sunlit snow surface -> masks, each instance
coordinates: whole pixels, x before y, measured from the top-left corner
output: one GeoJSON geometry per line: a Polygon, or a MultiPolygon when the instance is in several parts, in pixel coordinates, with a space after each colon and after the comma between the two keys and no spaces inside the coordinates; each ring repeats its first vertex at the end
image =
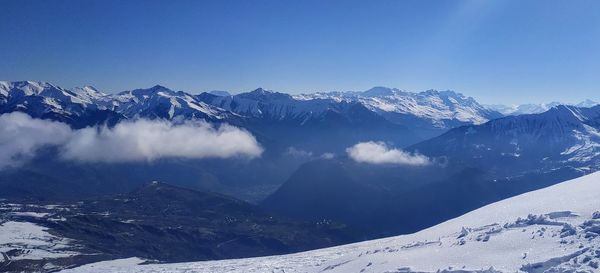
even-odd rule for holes
{"type": "Polygon", "coordinates": [[[414,234],[394,237],[289,255],[244,259],[186,263],[137,265],[143,261],[135,258],[92,264],[69,270],[64,272],[438,272],[529,272],[533,273],[552,272],[600,272],[600,213],[593,213],[600,210],[600,172],[592,174],[544,189],[528,193],[489,205],[454,219],[414,234]]]}

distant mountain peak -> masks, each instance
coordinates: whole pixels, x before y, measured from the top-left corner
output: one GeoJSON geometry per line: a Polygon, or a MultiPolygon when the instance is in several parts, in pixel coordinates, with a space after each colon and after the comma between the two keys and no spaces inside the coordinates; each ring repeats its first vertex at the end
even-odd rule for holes
{"type": "Polygon", "coordinates": [[[267,90],[263,88],[260,87],[252,91],[246,93],[242,93],[238,95],[239,97],[258,100],[260,101],[265,100],[293,100],[292,96],[288,94],[284,93],[276,92],[271,90],[267,90]]]}
{"type": "Polygon", "coordinates": [[[561,105],[567,105],[585,108],[589,108],[594,106],[600,104],[600,103],[589,99],[587,99],[579,103],[575,104],[564,103],[555,101],[547,103],[541,103],[537,104],[533,103],[520,104],[516,105],[507,105],[499,104],[489,105],[485,105],[485,107],[491,110],[497,111],[501,113],[506,116],[511,115],[533,114],[545,112],[556,106],[561,105]]]}
{"type": "Polygon", "coordinates": [[[461,93],[453,90],[445,90],[441,91],[436,91],[437,93],[438,94],[450,96],[455,97],[467,98],[471,98],[472,97],[468,97],[461,93]]]}
{"type": "Polygon", "coordinates": [[[207,93],[218,96],[223,97],[227,96],[231,96],[231,95],[228,91],[216,90],[211,90],[213,91],[208,91],[207,93]]]}
{"type": "Polygon", "coordinates": [[[59,87],[54,85],[47,82],[39,81],[32,81],[26,80],[28,81],[4,81],[2,85],[7,89],[15,89],[20,90],[28,94],[38,94],[46,89],[62,89],[59,87]]]}
{"type": "Polygon", "coordinates": [[[154,88],[159,88],[166,89],[168,88],[164,86],[159,84],[157,84],[152,87],[154,88]]]}
{"type": "Polygon", "coordinates": [[[569,120],[575,122],[580,122],[585,120],[585,118],[580,114],[578,109],[577,108],[573,106],[562,105],[558,105],[551,108],[547,112],[539,114],[541,117],[545,116],[557,119],[569,120]]]}
{"type": "Polygon", "coordinates": [[[81,88],[84,89],[89,90],[91,91],[98,92],[100,91],[96,88],[90,85],[85,85],[81,88]]]}
{"type": "Polygon", "coordinates": [[[20,86],[31,85],[38,87],[55,87],[55,86],[47,82],[41,81],[35,81],[28,80],[24,81],[19,81],[13,82],[16,86],[20,86]]]}
{"type": "Polygon", "coordinates": [[[164,86],[160,85],[156,84],[158,85],[154,85],[154,86],[148,89],[151,91],[156,91],[154,92],[163,91],[172,91],[172,90],[164,86]]]}
{"type": "Polygon", "coordinates": [[[587,108],[595,106],[600,104],[600,102],[595,101],[588,99],[585,100],[577,104],[576,106],[580,107],[584,107],[587,108]]]}
{"type": "Polygon", "coordinates": [[[77,87],[72,90],[76,94],[88,97],[102,97],[107,96],[107,94],[100,91],[96,88],[90,85],[86,85],[82,87],[77,87]]]}
{"type": "Polygon", "coordinates": [[[250,94],[260,96],[267,96],[275,94],[283,94],[285,93],[281,93],[270,90],[265,89],[261,87],[260,87],[256,89],[246,93],[246,94],[250,94]]]}
{"type": "Polygon", "coordinates": [[[389,88],[387,87],[377,86],[362,92],[362,95],[370,97],[374,97],[389,96],[394,95],[396,91],[400,91],[397,89],[389,88]]]}
{"type": "Polygon", "coordinates": [[[149,88],[142,88],[136,89],[129,91],[125,91],[118,94],[119,95],[127,94],[131,94],[135,96],[141,95],[144,96],[150,96],[159,95],[162,93],[163,96],[168,94],[169,95],[174,95],[176,92],[164,86],[160,85],[157,84],[149,88]]]}

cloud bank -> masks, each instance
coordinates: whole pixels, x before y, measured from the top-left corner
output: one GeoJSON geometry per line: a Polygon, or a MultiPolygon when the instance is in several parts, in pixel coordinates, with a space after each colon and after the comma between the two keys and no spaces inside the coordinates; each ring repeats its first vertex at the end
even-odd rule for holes
{"type": "Polygon", "coordinates": [[[150,161],[161,158],[186,158],[190,159],[244,157],[252,158],[260,156],[263,150],[254,137],[248,132],[229,125],[223,125],[217,128],[205,122],[189,122],[177,124],[162,120],[141,120],[121,122],[112,128],[105,127],[90,127],[78,130],[73,130],[65,124],[46,120],[34,119],[23,113],[11,113],[0,116],[0,168],[16,166],[33,157],[38,149],[44,146],[57,146],[59,150],[59,157],[64,160],[87,162],[123,162],[150,161]]]}
{"type": "Polygon", "coordinates": [[[139,120],[131,122],[121,122],[112,128],[104,127],[83,129],[74,131],[73,136],[64,146],[62,155],[64,159],[88,162],[119,162],[150,161],[160,158],[226,158],[240,156],[246,156],[251,158],[260,156],[262,149],[256,140],[250,133],[229,125],[222,125],[218,129],[205,122],[191,122],[175,125],[168,121],[160,120],[139,120]]]}
{"type": "Polygon", "coordinates": [[[63,123],[34,119],[27,115],[19,112],[0,115],[0,169],[19,166],[34,157],[37,150],[45,146],[62,145],[72,134],[70,127],[63,123]]]}
{"type": "Polygon", "coordinates": [[[346,149],[346,151],[350,158],[357,162],[375,164],[396,164],[401,165],[422,166],[432,164],[429,158],[420,154],[412,154],[401,150],[388,147],[385,143],[369,141],[370,142],[362,142],[346,149]]]}

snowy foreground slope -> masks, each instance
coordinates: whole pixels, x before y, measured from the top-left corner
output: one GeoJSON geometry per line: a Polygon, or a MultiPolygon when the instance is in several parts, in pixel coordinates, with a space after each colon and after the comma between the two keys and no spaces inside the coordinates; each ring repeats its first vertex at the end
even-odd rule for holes
{"type": "Polygon", "coordinates": [[[510,198],[484,207],[425,230],[412,234],[289,255],[205,262],[137,265],[143,261],[135,258],[91,264],[63,272],[439,272],[527,272],[531,273],[554,272],[600,272],[600,171],[547,188],[510,198]]]}

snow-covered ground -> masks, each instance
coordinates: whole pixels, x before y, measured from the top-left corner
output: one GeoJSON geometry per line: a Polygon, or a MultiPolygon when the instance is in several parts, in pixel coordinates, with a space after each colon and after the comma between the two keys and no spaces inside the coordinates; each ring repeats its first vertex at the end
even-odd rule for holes
{"type": "Polygon", "coordinates": [[[168,264],[156,264],[138,265],[143,261],[135,258],[91,264],[63,272],[458,272],[526,272],[530,273],[573,272],[600,272],[600,171],[547,188],[524,194],[489,205],[417,233],[288,255],[217,261],[168,264]]]}
{"type": "MultiPolygon", "coordinates": [[[[73,256],[79,254],[73,250],[74,244],[72,240],[55,236],[48,233],[46,228],[29,222],[8,221],[0,224],[0,262],[8,260],[21,260],[25,259],[32,260],[38,260],[73,256]]],[[[39,214],[31,212],[27,216],[40,217],[39,214]]]]}

